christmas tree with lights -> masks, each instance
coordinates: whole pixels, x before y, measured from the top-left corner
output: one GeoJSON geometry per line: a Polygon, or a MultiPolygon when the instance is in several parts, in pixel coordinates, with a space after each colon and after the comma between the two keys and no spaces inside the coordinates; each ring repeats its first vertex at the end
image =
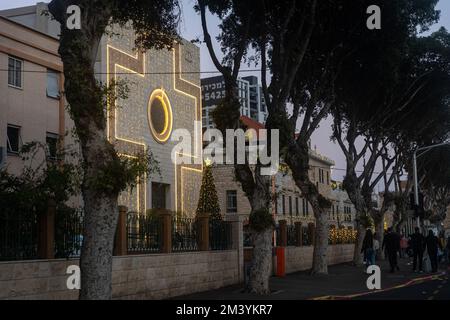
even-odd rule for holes
{"type": "Polygon", "coordinates": [[[222,218],[220,213],[220,209],[217,192],[215,187],[214,180],[212,172],[212,166],[210,161],[205,161],[199,199],[197,208],[196,213],[197,216],[209,214],[210,219],[215,220],[221,220],[222,218]]]}

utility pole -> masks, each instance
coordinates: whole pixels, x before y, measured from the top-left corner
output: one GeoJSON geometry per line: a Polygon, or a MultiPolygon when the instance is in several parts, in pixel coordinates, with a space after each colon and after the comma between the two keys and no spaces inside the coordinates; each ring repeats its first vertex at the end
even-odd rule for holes
{"type": "MultiPolygon", "coordinates": [[[[417,159],[428,151],[435,148],[447,145],[450,145],[450,142],[444,142],[446,143],[442,143],[428,146],[420,148],[414,151],[413,158],[413,166],[414,188],[414,197],[415,207],[418,208],[419,204],[419,193],[418,182],[417,163],[417,159]],[[425,151],[424,152],[418,155],[416,154],[421,151],[425,151]]],[[[417,227],[420,228],[420,217],[418,214],[417,219],[417,227]]]]}

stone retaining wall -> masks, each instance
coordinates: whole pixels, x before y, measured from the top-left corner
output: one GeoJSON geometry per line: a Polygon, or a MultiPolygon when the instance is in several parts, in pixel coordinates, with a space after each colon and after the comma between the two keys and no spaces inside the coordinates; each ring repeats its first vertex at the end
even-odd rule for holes
{"type": "MultiPolygon", "coordinates": [[[[231,251],[219,251],[183,253],[177,254],[114,257],[113,264],[113,299],[163,299],[198,292],[210,290],[242,282],[242,272],[239,267],[239,259],[237,250],[231,251]]],[[[78,264],[78,260],[44,260],[40,261],[0,262],[0,299],[78,299],[78,291],[71,291],[67,289],[66,282],[68,278],[66,271],[68,266],[78,264]]]]}
{"type": "MultiPolygon", "coordinates": [[[[286,273],[291,273],[311,269],[312,265],[313,255],[313,246],[305,246],[303,247],[286,247],[286,251],[285,255],[286,261],[286,273]]],[[[349,262],[353,260],[354,244],[347,244],[345,245],[330,245],[328,248],[328,265],[334,265],[349,262]]]]}

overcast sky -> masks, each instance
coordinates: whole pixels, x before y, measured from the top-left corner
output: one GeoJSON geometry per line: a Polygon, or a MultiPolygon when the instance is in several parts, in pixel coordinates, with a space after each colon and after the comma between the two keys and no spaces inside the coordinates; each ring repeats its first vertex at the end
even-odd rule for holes
{"type": "MultiPolygon", "coordinates": [[[[328,119],[321,124],[321,125],[312,138],[312,147],[317,147],[317,151],[333,159],[336,163],[336,168],[333,172],[333,178],[340,180],[344,177],[345,159],[338,145],[330,141],[331,129],[331,121],[328,119]]],[[[190,40],[198,38],[202,39],[202,31],[199,16],[193,11],[194,0],[181,0],[183,15],[180,31],[184,38],[190,40]]],[[[441,12],[441,21],[431,29],[435,30],[444,25],[450,31],[450,0],[440,0],[437,7],[441,12]]],[[[0,10],[24,6],[33,5],[37,1],[29,0],[0,0],[0,10]]],[[[206,48],[202,45],[201,50],[201,71],[214,71],[216,70],[210,58],[206,48]]],[[[218,21],[209,17],[209,26],[211,34],[218,34],[217,22],[218,21]]]]}

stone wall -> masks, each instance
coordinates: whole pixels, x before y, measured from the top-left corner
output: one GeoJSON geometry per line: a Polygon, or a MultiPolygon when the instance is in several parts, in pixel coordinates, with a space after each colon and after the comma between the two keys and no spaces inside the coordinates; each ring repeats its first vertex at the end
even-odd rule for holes
{"type": "MultiPolygon", "coordinates": [[[[285,258],[286,256],[286,273],[291,273],[295,272],[308,270],[312,268],[313,252],[313,246],[305,246],[303,247],[286,247],[285,258]]],[[[353,260],[354,244],[350,244],[348,245],[330,245],[328,248],[328,265],[334,265],[349,262],[353,260]]]]}
{"type": "MultiPolygon", "coordinates": [[[[183,253],[178,254],[114,257],[113,264],[113,299],[161,299],[214,289],[242,282],[242,273],[239,267],[239,258],[237,249],[232,251],[219,251],[183,253]]],[[[67,277],[66,272],[68,266],[78,264],[78,260],[48,260],[44,261],[34,261],[6,262],[0,263],[0,299],[77,299],[79,292],[68,290],[66,286],[67,277]]]]}

